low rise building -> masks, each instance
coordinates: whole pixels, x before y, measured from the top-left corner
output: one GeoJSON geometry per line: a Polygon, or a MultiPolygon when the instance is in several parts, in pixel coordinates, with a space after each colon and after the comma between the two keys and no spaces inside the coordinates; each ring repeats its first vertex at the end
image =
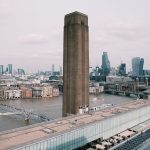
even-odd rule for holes
{"type": "Polygon", "coordinates": [[[103,92],[104,92],[104,86],[102,85],[98,82],[93,82],[89,83],[89,93],[92,94],[99,94],[103,92]]]}
{"type": "Polygon", "coordinates": [[[32,98],[32,89],[29,87],[22,86],[21,88],[20,86],[20,90],[22,91],[22,98],[32,98]]]}
{"type": "Polygon", "coordinates": [[[2,87],[0,90],[0,99],[4,99],[4,89],[2,87]]]}
{"type": "Polygon", "coordinates": [[[17,89],[6,89],[8,90],[4,90],[4,99],[16,99],[21,98],[21,90],[17,89]]]}
{"type": "Polygon", "coordinates": [[[44,98],[53,97],[53,87],[49,85],[47,86],[45,86],[41,87],[42,91],[42,97],[44,98]]]}
{"type": "Polygon", "coordinates": [[[89,89],[89,93],[92,94],[98,94],[104,92],[104,86],[90,86],[89,89]]]}
{"type": "Polygon", "coordinates": [[[53,88],[53,97],[55,97],[59,96],[59,89],[57,88],[53,88]]]}
{"type": "Polygon", "coordinates": [[[38,98],[42,97],[42,91],[41,87],[33,87],[32,90],[32,97],[34,98],[38,98]]]}

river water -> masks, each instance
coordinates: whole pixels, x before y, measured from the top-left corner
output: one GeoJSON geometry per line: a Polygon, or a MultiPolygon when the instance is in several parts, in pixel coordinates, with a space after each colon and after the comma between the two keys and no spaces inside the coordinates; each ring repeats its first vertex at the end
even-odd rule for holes
{"type": "MultiPolygon", "coordinates": [[[[0,103],[9,105],[17,107],[25,110],[29,112],[33,112],[38,114],[42,114],[46,116],[51,119],[54,119],[62,117],[62,95],[61,95],[58,97],[47,99],[30,99],[16,100],[12,100],[0,101],[0,103]]],[[[24,118],[23,117],[19,117],[15,115],[10,115],[8,116],[0,116],[0,131],[2,131],[16,128],[28,125],[29,124],[33,124],[35,123],[42,122],[39,120],[29,120],[31,121],[27,124],[24,120],[24,118]]],[[[113,104],[119,104],[128,102],[132,100],[133,100],[133,98],[120,96],[110,95],[106,94],[102,94],[97,96],[95,95],[90,95],[90,106],[96,106],[104,103],[113,104]]],[[[0,108],[0,112],[2,111],[0,108]]]]}

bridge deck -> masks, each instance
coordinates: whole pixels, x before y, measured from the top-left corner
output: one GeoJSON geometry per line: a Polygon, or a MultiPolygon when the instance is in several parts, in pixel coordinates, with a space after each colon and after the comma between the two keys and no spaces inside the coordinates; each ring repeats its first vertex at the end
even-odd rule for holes
{"type": "Polygon", "coordinates": [[[6,149],[13,148],[19,145],[23,145],[27,143],[31,143],[31,142],[40,140],[41,139],[45,139],[61,133],[69,131],[88,124],[91,123],[102,120],[103,119],[122,113],[135,109],[149,105],[150,103],[149,101],[141,100],[143,101],[133,101],[129,103],[127,103],[123,105],[118,105],[111,108],[107,108],[103,110],[95,112],[96,113],[90,114],[78,115],[67,117],[52,121],[42,123],[14,130],[6,131],[0,133],[0,150],[4,150],[6,149]]]}

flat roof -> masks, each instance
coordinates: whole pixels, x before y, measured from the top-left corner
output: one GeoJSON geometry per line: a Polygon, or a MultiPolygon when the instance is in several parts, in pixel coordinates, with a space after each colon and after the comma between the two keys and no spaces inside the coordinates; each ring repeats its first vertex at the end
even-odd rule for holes
{"type": "Polygon", "coordinates": [[[0,132],[0,150],[3,150],[11,148],[16,147],[19,145],[29,144],[34,141],[35,142],[43,139],[52,137],[74,129],[80,128],[81,126],[88,125],[88,124],[103,120],[104,119],[118,114],[127,112],[131,110],[137,109],[143,107],[144,107],[150,104],[150,101],[142,100],[137,100],[131,102],[120,105],[116,105],[116,106],[110,108],[110,107],[93,113],[89,113],[81,115],[75,115],[68,117],[62,118],[55,120],[47,122],[45,122],[29,126],[15,129],[6,131],[0,132]]]}

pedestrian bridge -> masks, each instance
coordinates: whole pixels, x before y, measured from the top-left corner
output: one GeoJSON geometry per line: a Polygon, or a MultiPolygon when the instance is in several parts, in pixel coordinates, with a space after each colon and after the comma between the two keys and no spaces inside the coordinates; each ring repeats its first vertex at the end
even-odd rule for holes
{"type": "Polygon", "coordinates": [[[146,94],[143,92],[127,91],[120,90],[112,89],[108,89],[104,91],[107,93],[110,93],[115,95],[122,94],[128,96],[130,96],[130,94],[136,95],[138,97],[144,98],[143,97],[145,98],[146,94]]]}
{"type": "Polygon", "coordinates": [[[80,115],[76,115],[63,118],[51,121],[45,122],[30,126],[11,130],[9,131],[5,131],[0,133],[0,150],[6,150],[4,149],[14,150],[12,149],[19,150],[69,150],[77,148],[84,145],[97,139],[106,139],[116,134],[128,129],[145,121],[150,119],[150,101],[142,100],[134,101],[125,104],[124,105],[120,105],[109,108],[91,113],[80,115]]]}
{"type": "Polygon", "coordinates": [[[6,115],[4,116],[9,115],[23,115],[21,116],[25,118],[27,114],[30,118],[36,119],[43,120],[41,121],[46,121],[53,120],[51,119],[46,116],[42,114],[38,114],[28,110],[26,110],[22,108],[17,108],[17,107],[5,104],[0,104],[0,108],[4,111],[0,113],[0,116],[6,115]]]}

